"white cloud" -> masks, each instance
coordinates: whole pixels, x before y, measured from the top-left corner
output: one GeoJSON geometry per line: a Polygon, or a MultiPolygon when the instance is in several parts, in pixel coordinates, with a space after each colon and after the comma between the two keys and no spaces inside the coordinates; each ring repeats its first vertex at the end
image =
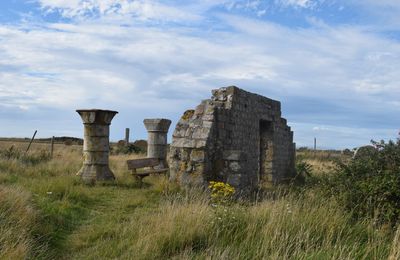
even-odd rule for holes
{"type": "Polygon", "coordinates": [[[205,89],[208,82],[239,81],[251,86],[251,82],[268,86],[279,86],[278,92],[321,97],[328,95],[334,97],[344,92],[363,94],[367,99],[369,94],[394,92],[399,94],[392,82],[398,82],[399,78],[395,69],[399,65],[399,60],[391,53],[398,53],[400,48],[399,44],[369,34],[355,28],[291,29],[271,23],[242,18],[235,16],[220,16],[236,32],[211,33],[205,39],[201,36],[191,36],[193,31],[182,31],[178,29],[161,30],[153,27],[124,27],[99,21],[98,23],[84,22],[75,25],[69,24],[50,24],[47,29],[34,29],[29,32],[10,27],[1,27],[0,35],[4,38],[2,48],[2,65],[18,68],[16,73],[7,75],[16,77],[22,72],[36,72],[28,77],[30,83],[40,81],[37,85],[49,85],[81,88],[114,86],[116,93],[122,93],[140,89],[145,85],[147,89],[164,87],[179,90],[173,86],[192,85],[205,89]],[[51,79],[37,77],[40,73],[55,75],[51,79]]]}
{"type": "Polygon", "coordinates": [[[202,20],[207,20],[205,13],[210,10],[217,7],[231,11],[236,10],[249,11],[258,17],[261,17],[267,14],[269,10],[280,8],[291,8],[314,9],[322,0],[275,0],[270,2],[259,0],[197,0],[186,2],[165,2],[158,0],[58,0],[54,1],[50,0],[36,0],[44,11],[51,13],[56,12],[67,18],[81,18],[106,17],[110,19],[121,19],[121,16],[125,17],[135,17],[136,21],[149,21],[151,20],[161,22],[198,22],[202,20]]]}
{"type": "Polygon", "coordinates": [[[304,8],[310,8],[314,7],[317,3],[317,1],[315,0],[274,0],[279,4],[288,7],[288,6],[304,8]]]}
{"type": "Polygon", "coordinates": [[[37,0],[43,9],[49,12],[58,12],[63,16],[69,18],[75,18],[90,17],[98,15],[104,17],[121,19],[121,16],[133,16],[138,20],[146,21],[147,20],[176,21],[195,21],[200,19],[199,15],[188,13],[183,10],[170,5],[163,4],[157,1],[149,0],[55,0],[57,1],[49,0],[37,0]]]}
{"type": "Polygon", "coordinates": [[[329,128],[325,126],[316,126],[311,129],[316,132],[329,130],[331,128],[329,128]]]}

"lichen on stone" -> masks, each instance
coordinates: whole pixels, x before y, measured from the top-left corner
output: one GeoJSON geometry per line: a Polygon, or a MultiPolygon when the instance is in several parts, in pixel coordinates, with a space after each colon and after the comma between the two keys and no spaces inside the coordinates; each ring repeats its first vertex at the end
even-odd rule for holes
{"type": "Polygon", "coordinates": [[[181,118],[183,120],[189,120],[193,115],[195,111],[196,110],[189,110],[185,111],[181,118]]]}

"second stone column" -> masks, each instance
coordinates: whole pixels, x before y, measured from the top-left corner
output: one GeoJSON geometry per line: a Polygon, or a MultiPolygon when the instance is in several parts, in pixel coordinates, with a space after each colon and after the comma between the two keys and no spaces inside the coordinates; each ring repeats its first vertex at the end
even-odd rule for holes
{"type": "Polygon", "coordinates": [[[150,158],[158,158],[160,161],[160,167],[167,167],[166,157],[167,153],[167,135],[169,127],[171,123],[171,120],[165,119],[145,119],[143,122],[148,132],[148,136],[147,157],[150,158]]]}

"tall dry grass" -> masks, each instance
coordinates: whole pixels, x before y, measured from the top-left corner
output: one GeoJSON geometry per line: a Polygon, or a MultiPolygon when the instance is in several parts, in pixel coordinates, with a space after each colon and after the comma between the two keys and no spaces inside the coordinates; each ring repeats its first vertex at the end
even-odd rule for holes
{"type": "MultiPolygon", "coordinates": [[[[259,202],[233,203],[226,205],[211,204],[207,193],[196,191],[184,192],[172,184],[163,176],[145,178],[145,183],[142,187],[130,176],[126,166],[126,160],[137,156],[131,155],[110,156],[110,166],[117,178],[116,182],[98,184],[92,187],[83,185],[75,174],[82,165],[81,147],[57,146],[54,159],[36,164],[25,164],[18,160],[0,160],[0,258],[19,259],[29,258],[44,259],[389,259],[399,259],[399,230],[395,235],[366,221],[352,219],[334,199],[322,197],[317,191],[311,190],[301,192],[277,191],[270,199],[259,202]]],[[[40,151],[35,148],[32,153],[40,151]]]]}
{"type": "Polygon", "coordinates": [[[307,194],[300,198],[293,196],[282,196],[273,201],[267,201],[254,205],[210,205],[206,194],[193,197],[177,196],[164,197],[159,204],[149,208],[136,200],[118,204],[123,208],[136,208],[127,214],[123,214],[121,209],[99,219],[86,226],[83,232],[76,233],[71,237],[72,245],[79,253],[68,256],[75,259],[117,258],[122,259],[387,259],[390,250],[391,236],[382,230],[376,230],[370,222],[355,222],[350,215],[343,212],[335,201],[323,201],[311,194],[307,194]]]}
{"type": "Polygon", "coordinates": [[[400,259],[400,227],[399,225],[396,232],[392,243],[390,255],[388,259],[391,260],[396,260],[400,259]]]}
{"type": "Polygon", "coordinates": [[[45,248],[37,244],[34,238],[31,234],[36,225],[37,213],[32,204],[31,199],[31,194],[16,186],[10,186],[8,187],[0,186],[0,259],[26,259],[35,255],[39,255],[45,248]]]}

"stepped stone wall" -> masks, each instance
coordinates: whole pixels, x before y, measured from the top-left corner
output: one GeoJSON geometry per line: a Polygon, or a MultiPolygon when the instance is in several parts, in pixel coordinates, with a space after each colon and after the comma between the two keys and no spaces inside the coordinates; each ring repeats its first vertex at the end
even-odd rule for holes
{"type": "Polygon", "coordinates": [[[242,191],[252,191],[265,182],[275,184],[291,179],[295,174],[294,164],[295,148],[293,141],[293,134],[285,119],[281,117],[281,109],[280,102],[231,86],[213,90],[211,99],[204,100],[193,110],[187,110],[177,124],[173,136],[169,155],[170,177],[183,185],[205,185],[210,181],[222,181],[230,184],[242,191]]]}

